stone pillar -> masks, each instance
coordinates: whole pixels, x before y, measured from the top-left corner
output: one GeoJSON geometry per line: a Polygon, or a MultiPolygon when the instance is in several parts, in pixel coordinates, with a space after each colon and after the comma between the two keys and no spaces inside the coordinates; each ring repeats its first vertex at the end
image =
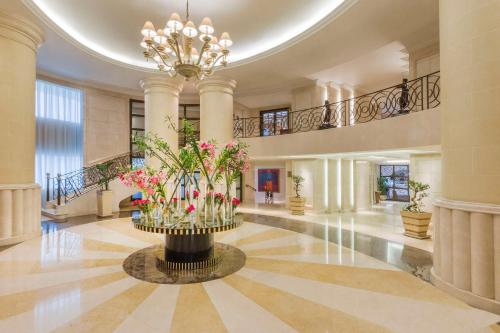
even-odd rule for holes
{"type": "Polygon", "coordinates": [[[434,251],[435,261],[440,263],[439,271],[433,270],[433,280],[435,284],[473,305],[500,314],[500,275],[495,273],[500,271],[500,254],[494,240],[499,239],[500,207],[500,122],[498,71],[500,64],[498,41],[500,37],[500,22],[494,14],[500,12],[500,1],[475,1],[459,2],[452,0],[440,0],[441,85],[442,91],[441,109],[442,127],[443,199],[436,201],[437,210],[444,211],[437,220],[440,240],[434,251]],[[461,274],[458,270],[466,270],[458,279],[454,278],[461,274]],[[470,251],[466,256],[460,251],[470,251]],[[461,255],[465,260],[453,257],[461,255]]]}
{"type": "Polygon", "coordinates": [[[0,113],[2,117],[0,124],[0,155],[2,159],[0,166],[0,245],[6,245],[22,241],[40,234],[40,221],[41,205],[40,186],[35,183],[35,148],[36,142],[35,103],[36,57],[37,49],[43,41],[41,29],[32,23],[20,17],[10,15],[0,12],[0,113]]]}
{"type": "Polygon", "coordinates": [[[328,159],[318,159],[314,161],[313,172],[313,209],[318,212],[323,213],[328,211],[328,159]]]}
{"type": "MultiPolygon", "coordinates": [[[[178,134],[175,129],[171,128],[167,116],[177,129],[179,125],[178,121],[179,95],[183,85],[181,79],[173,79],[165,76],[163,77],[152,77],[141,80],[140,85],[144,89],[145,99],[145,134],[157,135],[167,141],[174,151],[178,151],[178,134]]],[[[157,159],[146,156],[146,165],[150,166],[154,168],[159,168],[160,163],[157,159]]]]}
{"type": "Polygon", "coordinates": [[[329,159],[328,162],[328,207],[330,212],[337,212],[341,211],[342,207],[342,200],[341,193],[342,189],[341,184],[341,160],[329,159]]]}
{"type": "Polygon", "coordinates": [[[356,211],[367,211],[371,209],[371,198],[373,191],[374,193],[371,183],[371,166],[370,162],[366,161],[355,161],[354,187],[355,195],[355,203],[356,211]]]}
{"type": "Polygon", "coordinates": [[[201,81],[196,85],[200,95],[200,140],[204,141],[213,139],[217,142],[219,146],[230,142],[233,138],[233,93],[236,86],[236,81],[219,77],[212,77],[201,81]]]}
{"type": "Polygon", "coordinates": [[[341,208],[343,212],[350,212],[355,210],[355,191],[354,184],[355,164],[353,160],[347,159],[341,159],[341,171],[340,169],[341,176],[341,208]]]}

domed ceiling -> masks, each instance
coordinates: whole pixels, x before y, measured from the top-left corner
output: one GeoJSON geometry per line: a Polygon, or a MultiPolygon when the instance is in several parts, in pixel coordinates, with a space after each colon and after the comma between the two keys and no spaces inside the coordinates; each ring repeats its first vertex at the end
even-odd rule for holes
{"type": "MultiPolygon", "coordinates": [[[[127,0],[23,0],[27,5],[48,23],[91,53],[128,66],[144,68],[155,68],[154,64],[146,62],[142,55],[140,30],[146,20],[151,20],[157,29],[163,28],[171,13],[178,12],[184,20],[186,4],[185,0],[127,0]]],[[[190,18],[198,25],[205,15],[211,18],[218,37],[224,31],[229,32],[234,42],[229,62],[234,64],[247,62],[280,50],[305,37],[329,21],[353,0],[271,0],[189,0],[190,18]]]]}

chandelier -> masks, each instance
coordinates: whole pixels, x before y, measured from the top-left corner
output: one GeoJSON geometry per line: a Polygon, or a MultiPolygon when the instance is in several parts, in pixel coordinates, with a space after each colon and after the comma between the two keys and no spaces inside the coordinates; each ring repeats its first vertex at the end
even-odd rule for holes
{"type": "Polygon", "coordinates": [[[157,64],[159,71],[166,72],[171,76],[175,76],[179,74],[189,81],[193,77],[200,80],[212,74],[216,65],[226,66],[229,52],[229,47],[233,44],[228,33],[224,31],[219,40],[214,35],[214,29],[210,18],[206,17],[202,20],[197,30],[194,24],[189,18],[189,0],[186,0],[186,18],[183,22],[178,13],[173,13],[163,29],[155,30],[153,23],[147,20],[141,31],[143,39],[140,44],[144,49],[143,54],[148,61],[152,60],[157,64]],[[199,39],[202,43],[199,51],[195,46],[195,42],[199,32],[199,39]]]}

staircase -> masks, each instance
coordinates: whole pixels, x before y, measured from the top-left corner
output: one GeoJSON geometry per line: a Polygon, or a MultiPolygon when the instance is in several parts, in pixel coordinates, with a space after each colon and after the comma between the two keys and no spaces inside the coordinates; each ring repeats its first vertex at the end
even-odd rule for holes
{"type": "Polygon", "coordinates": [[[109,173],[114,180],[110,184],[110,189],[115,191],[127,193],[131,191],[124,191],[120,188],[120,182],[116,179],[120,173],[130,165],[138,165],[138,162],[143,158],[140,154],[127,152],[107,159],[96,162],[79,170],[73,171],[62,175],[58,174],[55,178],[47,174],[44,205],[42,209],[42,215],[59,220],[63,220],[69,216],[89,214],[93,213],[95,209],[95,195],[91,199],[81,200],[77,200],[78,198],[87,197],[86,194],[95,192],[99,187],[99,182],[101,178],[97,165],[107,162],[111,162],[109,169],[109,173]],[[80,201],[80,203],[75,202],[80,201]]]}

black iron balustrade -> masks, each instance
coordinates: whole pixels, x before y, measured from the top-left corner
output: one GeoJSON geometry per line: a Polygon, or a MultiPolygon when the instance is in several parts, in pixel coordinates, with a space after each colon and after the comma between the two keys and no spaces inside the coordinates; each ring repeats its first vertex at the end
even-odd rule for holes
{"type": "MultiPolygon", "coordinates": [[[[51,177],[48,173],[46,177],[45,202],[55,201],[57,205],[68,202],[74,199],[99,187],[99,183],[101,176],[95,164],[63,175],[59,174],[55,177],[51,177]]],[[[139,158],[141,157],[140,153],[125,153],[108,160],[112,162],[109,168],[109,171],[112,176],[117,177],[122,170],[131,164],[132,158],[139,158]]]]}
{"type": "Polygon", "coordinates": [[[245,138],[263,136],[263,133],[278,135],[311,131],[316,130],[348,126],[394,117],[437,107],[440,103],[440,72],[435,72],[410,81],[404,81],[400,84],[367,94],[338,102],[331,103],[311,108],[289,112],[288,117],[283,120],[289,122],[284,126],[277,126],[282,129],[275,132],[276,125],[272,122],[262,122],[261,117],[235,118],[233,126],[233,134],[235,138],[245,138]]]}

